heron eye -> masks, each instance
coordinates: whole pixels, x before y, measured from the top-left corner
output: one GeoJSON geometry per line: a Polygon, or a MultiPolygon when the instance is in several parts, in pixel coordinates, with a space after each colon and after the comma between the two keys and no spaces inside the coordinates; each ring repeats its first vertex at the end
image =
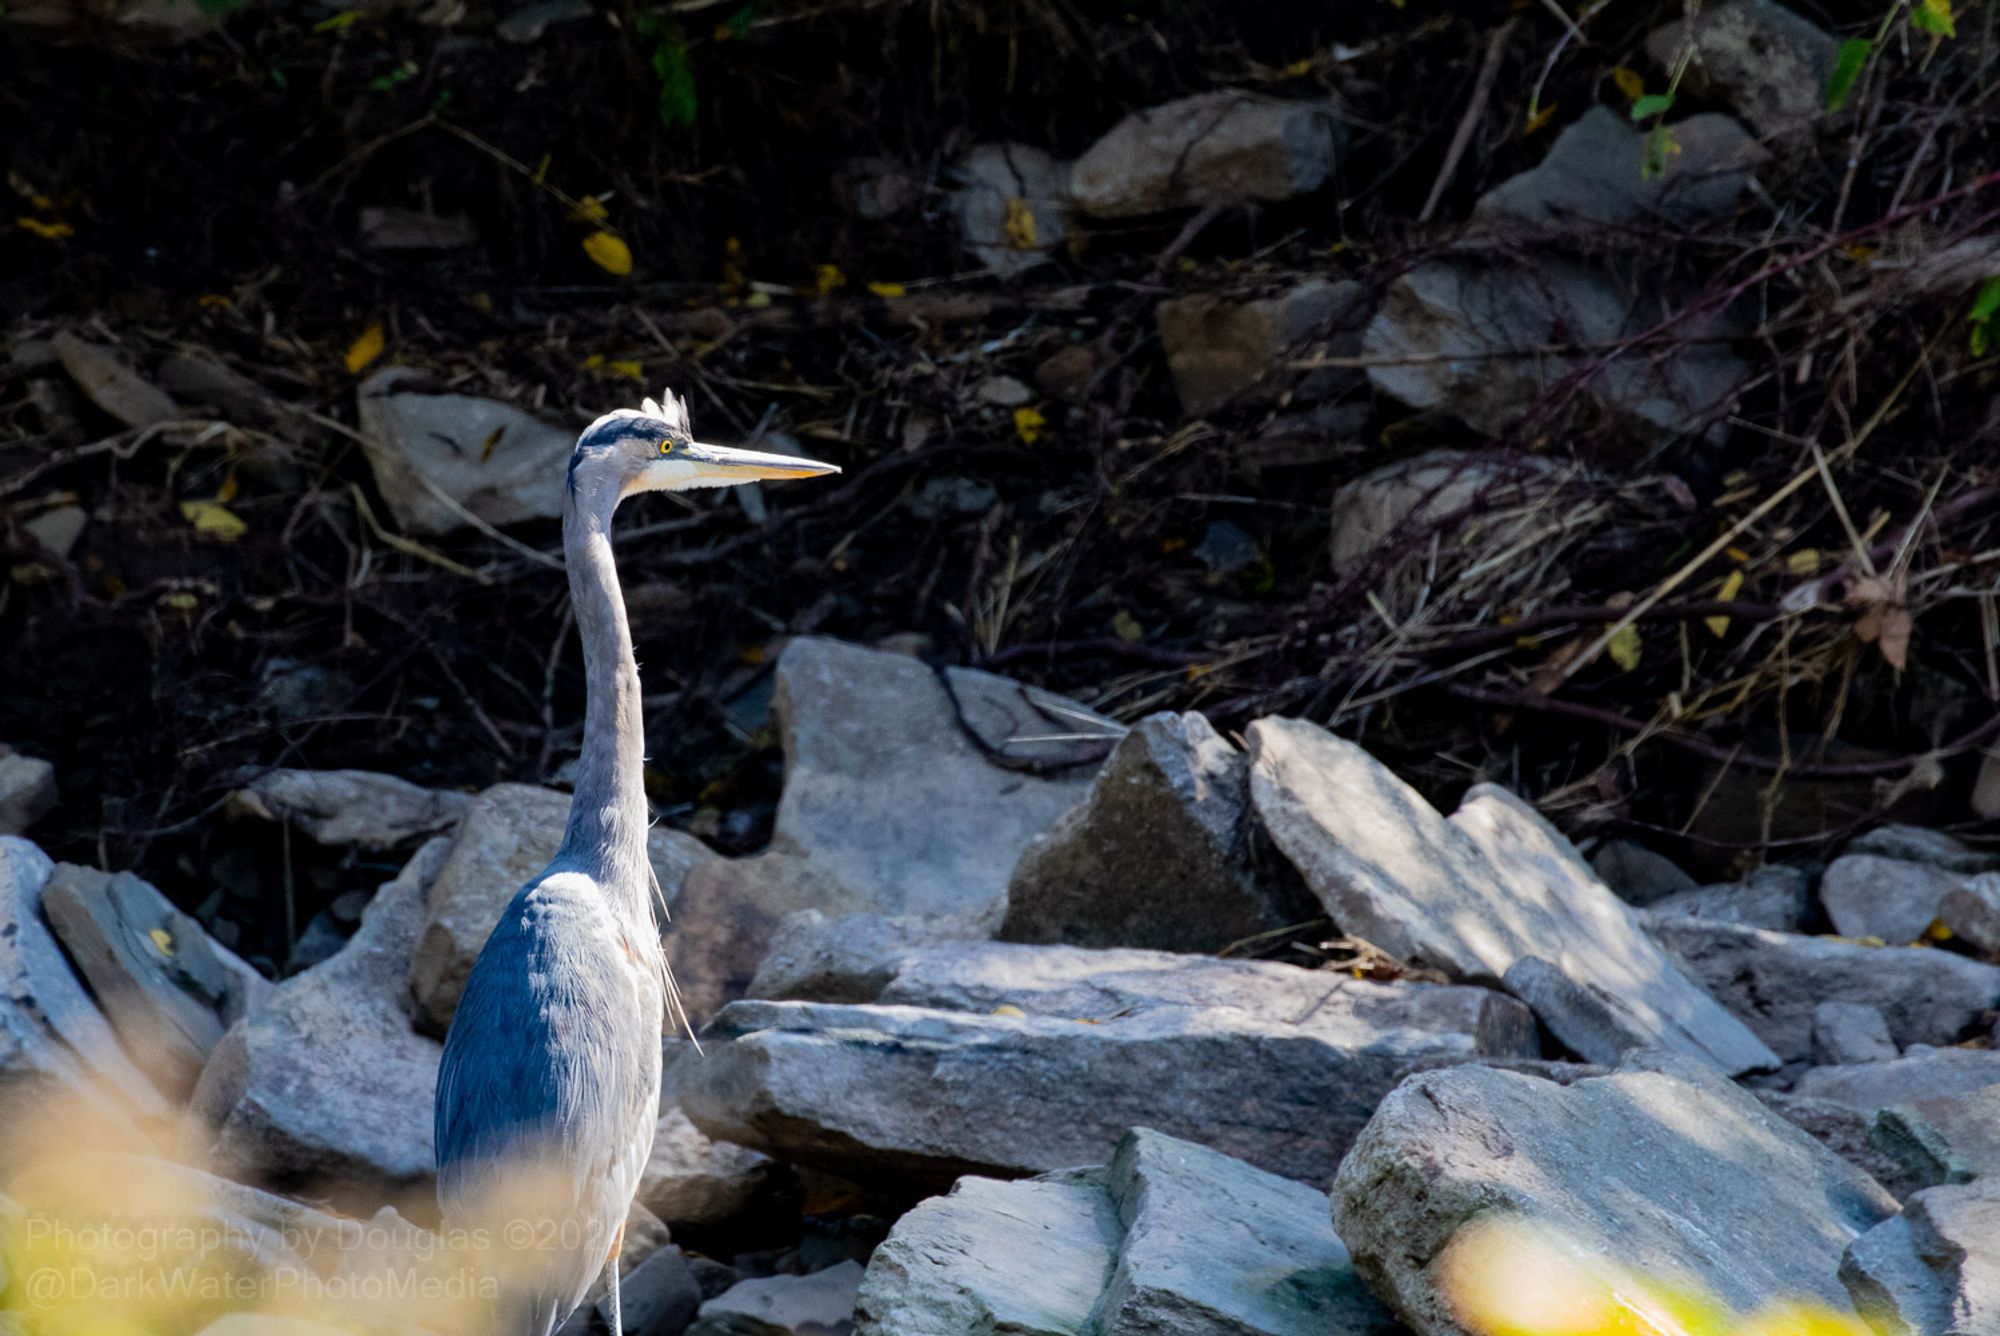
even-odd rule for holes
{"type": "Polygon", "coordinates": [[[669,439],[660,441],[660,452],[663,456],[672,454],[674,448],[674,442],[669,439]]]}

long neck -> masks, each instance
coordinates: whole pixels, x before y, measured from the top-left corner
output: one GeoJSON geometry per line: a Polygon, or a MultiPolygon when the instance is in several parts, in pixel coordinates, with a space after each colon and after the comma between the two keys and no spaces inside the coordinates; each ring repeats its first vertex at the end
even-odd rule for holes
{"type": "Polygon", "coordinates": [[[649,815],[643,787],[643,728],[639,677],[611,544],[611,520],[619,498],[615,485],[578,475],[565,494],[564,546],[573,606],[584,656],[587,696],[583,742],[561,857],[595,877],[621,902],[616,907],[629,914],[648,914],[650,884],[645,860],[649,815]]]}

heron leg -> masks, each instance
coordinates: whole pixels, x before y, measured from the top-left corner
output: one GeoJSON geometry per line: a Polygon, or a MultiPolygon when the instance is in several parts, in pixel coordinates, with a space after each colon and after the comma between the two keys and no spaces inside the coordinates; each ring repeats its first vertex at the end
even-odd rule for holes
{"type": "Polygon", "coordinates": [[[621,1297],[620,1292],[620,1259],[625,1226],[621,1224],[613,1240],[606,1262],[608,1285],[607,1293],[608,1307],[608,1321],[610,1336],[623,1336],[621,1297]]]}

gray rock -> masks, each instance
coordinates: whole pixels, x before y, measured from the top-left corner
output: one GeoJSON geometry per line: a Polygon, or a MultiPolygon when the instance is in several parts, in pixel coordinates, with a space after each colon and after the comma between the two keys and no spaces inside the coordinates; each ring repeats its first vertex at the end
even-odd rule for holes
{"type": "Polygon", "coordinates": [[[1648,923],[1653,934],[1684,969],[1734,1012],[1787,1063],[1811,1058],[1811,1013],[1822,1001],[1843,1000],[1875,1006],[1885,1018],[1897,1045],[1952,1043],[2000,999],[2000,969],[1942,951],[1916,948],[1869,947],[1832,939],[1800,936],[1701,919],[1657,917],[1648,923]]]}
{"type": "MultiPolygon", "coordinates": [[[[688,1258],[677,1248],[670,1246],[655,1248],[647,1258],[620,1278],[622,1336],[674,1336],[686,1330],[697,1314],[703,1298],[688,1258]]],[[[609,1326],[608,1296],[596,1304],[599,1320],[609,1326]]]]}
{"type": "Polygon", "coordinates": [[[1864,1003],[1831,1000],[1819,1003],[1812,1011],[1812,1059],[1815,1064],[1834,1066],[1878,1062],[1898,1058],[1900,1052],[1889,1032],[1887,1022],[1878,1008],[1864,1003]]]}
{"type": "Polygon", "coordinates": [[[1191,1143],[1138,1127],[1123,1137],[1107,1171],[1107,1187],[1123,1231],[1116,1262],[1087,1329],[1108,1336],[1367,1336],[1397,1329],[1393,1319],[1356,1276],[1345,1247],[1331,1230],[1326,1194],[1191,1143]]]}
{"type": "Polygon", "coordinates": [[[1334,495],[1331,511],[1333,566],[1342,575],[1354,573],[1387,539],[1415,540],[1427,551],[1426,534],[1435,529],[1454,541],[1482,540],[1502,547],[1526,535],[1531,519],[1517,512],[1523,503],[1547,495],[1554,471],[1544,459],[1500,451],[1439,449],[1381,466],[1341,486],[1334,495]]]}
{"type": "Polygon", "coordinates": [[[1851,1066],[1813,1068],[1803,1073],[1793,1085],[1793,1093],[1833,1101],[1870,1112],[1913,1101],[1966,1093],[2000,1083],[2000,1051],[1934,1047],[1913,1044],[1896,1059],[1851,1066]]]}
{"type": "Polygon", "coordinates": [[[46,918],[88,983],[124,1047],[164,1093],[178,1100],[189,1093],[225,1028],[271,992],[271,985],[232,953],[212,940],[196,921],[181,913],[154,887],[130,873],[111,873],[59,863],[40,893],[46,918]]]}
{"type": "Polygon", "coordinates": [[[370,1198],[426,1183],[434,1170],[432,1115],[441,1045],[411,1030],[406,991],[411,956],[423,923],[425,893],[445,864],[448,842],[440,837],[424,845],[396,879],[378,890],[358,931],[339,955],[277,986],[267,1000],[229,1030],[213,1052],[190,1101],[186,1137],[192,1148],[230,1175],[261,1181],[309,1184],[332,1199],[370,1198]]]}
{"type": "Polygon", "coordinates": [[[1232,90],[1215,90],[1128,115],[1082,154],[1071,169],[1071,196],[1080,211],[1099,218],[1131,217],[1202,205],[1282,200],[1317,189],[1334,168],[1338,129],[1330,106],[1268,99],[1232,90]]]}
{"type": "Polygon", "coordinates": [[[1835,860],[1822,875],[1819,897],[1836,932],[1846,937],[1903,945],[1921,940],[1938,914],[1943,897],[1958,885],[1957,877],[1935,867],[1867,854],[1847,854],[1835,860]]]}
{"type": "MultiPolygon", "coordinates": [[[[88,523],[88,514],[81,506],[57,505],[20,522],[21,530],[33,539],[44,552],[56,558],[68,558],[88,523]]],[[[0,794],[5,792],[5,779],[0,776],[0,794]]]]}
{"type": "Polygon", "coordinates": [[[1376,362],[1367,373],[1378,392],[1415,408],[1445,412],[1485,435],[1505,436],[1561,382],[1576,390],[1575,402],[1618,427],[1645,437],[1692,435],[1720,442],[1731,399],[1748,370],[1727,344],[1726,322],[1690,320],[1682,331],[1688,342],[1671,353],[1607,360],[1598,352],[1560,354],[1549,349],[1567,346],[1597,348],[1653,327],[1668,313],[1657,293],[1636,293],[1606,275],[1567,261],[1540,258],[1530,264],[1443,258],[1419,266],[1393,282],[1363,336],[1363,354],[1376,362]]]}
{"type": "Polygon", "coordinates": [[[1893,1196],[1901,1200],[1927,1183],[1911,1175],[1899,1158],[1884,1151],[1871,1133],[1876,1116],[1840,1103],[1776,1090],[1760,1089],[1752,1092],[1770,1109],[1879,1182],[1893,1196]]]}
{"type": "Polygon", "coordinates": [[[995,274],[1007,279],[1048,262],[1069,235],[1069,167],[1040,149],[1017,143],[991,143],[975,146],[957,164],[958,185],[950,202],[968,252],[995,274]]]}
{"type": "Polygon", "coordinates": [[[441,389],[419,372],[392,367],[368,378],[357,388],[357,411],[363,446],[383,498],[401,529],[422,536],[444,535],[468,524],[467,513],[493,526],[560,517],[566,462],[575,442],[572,432],[545,422],[509,404],[441,389]]]}
{"type": "Polygon", "coordinates": [[[961,728],[945,687],[930,667],[912,658],[811,636],[789,643],[777,662],[775,704],[788,764],[772,848],[805,856],[867,901],[854,906],[892,914],[946,915],[980,911],[999,899],[1024,848],[1087,795],[1100,751],[1108,751],[1123,729],[1069,701],[991,674],[951,668],[945,674],[966,722],[961,728]],[[1102,746],[1017,739],[1102,732],[1102,746]],[[983,752],[980,743],[1010,760],[1005,766],[983,752]]]}
{"type": "Polygon", "coordinates": [[[142,428],[180,419],[182,412],[170,397],[129,367],[121,356],[64,330],[55,334],[51,343],[58,359],[82,392],[96,407],[128,428],[142,428]]]}
{"type": "MultiPolygon", "coordinates": [[[[357,213],[357,241],[364,249],[387,252],[435,251],[461,248],[477,244],[478,235],[470,219],[464,213],[442,216],[425,210],[394,206],[363,206],[357,213]]],[[[509,20],[502,20],[496,31],[504,29],[509,20]]]]}
{"type": "Polygon", "coordinates": [[[165,357],[156,370],[162,388],[184,402],[199,405],[240,426],[271,428],[285,422],[290,408],[262,386],[219,360],[193,351],[165,357]]]}
{"type": "Polygon", "coordinates": [[[466,794],[424,788],[395,776],[356,770],[319,771],[276,768],[257,775],[231,796],[237,812],[267,820],[286,823],[321,844],[375,851],[388,850],[449,829],[461,819],[473,800],[466,794]]]}
{"type": "MultiPolygon", "coordinates": [[[[1679,972],[1564,838],[1517,798],[1490,785],[1474,786],[1449,821],[1364,750],[1303,721],[1264,719],[1249,728],[1253,799],[1264,825],[1342,929],[1400,958],[1436,965],[1463,981],[1499,981],[1522,957],[1541,956],[1599,1008],[1616,1010],[1628,1038],[1711,1062],[1730,1074],[1777,1066],[1779,1060],[1738,1021],[1679,972]]],[[[1537,1013],[1561,1034],[1564,1014],[1537,1013]]],[[[1564,997],[1547,990],[1539,998],[1546,1005],[1563,1004],[1564,997]]]]}
{"type": "Polygon", "coordinates": [[[900,1218],[871,1260],[856,1299],[856,1336],[958,1336],[978,1332],[1024,1336],[1079,1336],[1107,1282],[1122,1228],[1105,1187],[1104,1168],[1063,1170],[1023,1182],[1006,1183],[978,1177],[961,1177],[946,1196],[929,1198],[900,1218]]]}
{"type": "Polygon", "coordinates": [[[1164,1008],[1239,1012],[1246,1017],[1290,1025],[1336,1046],[1361,1051],[1389,1046],[1437,1058],[1539,1058],[1534,1020],[1518,1001],[1489,989],[1416,983],[1376,983],[1280,963],[1136,950],[1096,950],[968,942],[932,946],[907,953],[875,1000],[888,1004],[987,1014],[1009,1005],[1028,1015],[1097,1022],[1164,1008]]]}
{"type": "Polygon", "coordinates": [[[1854,1241],[1844,1258],[1840,1273],[1858,1308],[1881,1331],[1899,1331],[1911,1336],[1972,1336],[2000,1328],[2000,1253],[1993,1242],[2000,1233],[2000,1186],[1979,1185],[1935,1187],[1914,1195],[1902,1216],[1878,1226],[1854,1241]]]}
{"type": "Polygon", "coordinates": [[[1355,1016],[1320,1029],[1318,1018],[1185,1006],[1155,1006],[1086,1023],[1040,1015],[977,1015],[889,1005],[853,1006],[792,1002],[736,1002],[725,1008],[704,1036],[705,1056],[675,1064],[681,1104],[695,1125],[710,1136],[857,1179],[941,1184],[966,1171],[1013,1176],[1104,1159],[1126,1127],[1149,1124],[1302,1181],[1323,1181],[1382,1095],[1412,1069],[1474,1058],[1477,1039],[1440,1029],[1375,1029],[1355,1016]]]}
{"type": "Polygon", "coordinates": [[[39,848],[18,837],[0,836],[0,1096],[11,1122],[34,1128],[53,1108],[101,1118],[124,1130],[135,1121],[164,1119],[171,1109],[158,1086],[129,1058],[111,1026],[75,974],[43,918],[41,898],[55,866],[39,848]]]}
{"type": "Polygon", "coordinates": [[[743,1147],[711,1140],[693,1125],[676,1103],[664,1105],[657,1123],[649,1158],[642,1171],[636,1199],[670,1227],[715,1225],[741,1215],[770,1192],[776,1167],[768,1157],[743,1147]]]}
{"type": "Polygon", "coordinates": [[[1668,857],[1628,840],[1607,840],[1593,852],[1590,860],[1595,873],[1623,899],[1632,904],[1648,906],[1673,894],[1698,889],[1697,881],[1668,857]]]}
{"type": "Polygon", "coordinates": [[[1151,715],[1133,728],[1115,748],[1084,801],[1031,844],[1015,867],[998,936],[1006,941],[1212,951],[1253,936],[1316,918],[1316,904],[1292,880],[1259,873],[1251,859],[1247,762],[1199,713],[1151,715]]]}
{"type": "Polygon", "coordinates": [[[1413,1076],[1387,1098],[1341,1167],[1332,1189],[1334,1223],[1369,1286],[1419,1333],[1462,1333],[1438,1269],[1449,1245],[1470,1223],[1506,1220],[1650,1276],[1685,1276],[1733,1307],[1748,1311],[1777,1295],[1800,1296],[1846,1307],[1846,1295],[1834,1278],[1841,1252],[1855,1235],[1893,1214],[1896,1204],[1874,1181],[1700,1063],[1668,1058],[1665,1070],[1627,1069],[1563,1086],[1476,1066],[1413,1076]]]}
{"type": "Polygon", "coordinates": [[[769,852],[733,861],[710,856],[689,869],[674,901],[664,938],[682,1003],[693,1025],[705,1024],[725,1003],[746,996],[770,943],[783,923],[798,912],[819,909],[837,914],[862,908],[866,900],[807,859],[781,852],[769,852]]]}
{"type": "Polygon", "coordinates": [[[1856,1239],[1843,1257],[1840,1273],[1858,1311],[1884,1336],[1941,1336],[1950,1326],[1952,1305],[1949,1288],[1918,1253],[1912,1216],[1906,1212],[1879,1224],[1856,1239]]]}
{"type": "Polygon", "coordinates": [[[2000,873],[1985,872],[1956,876],[1954,886],[1943,895],[1938,907],[1939,918],[1951,933],[1987,956],[2000,955],[2000,873]]]}
{"type": "Polygon", "coordinates": [[[1955,872],[1968,874],[2000,870],[2000,854],[1974,849],[1944,832],[1909,825],[1889,824],[1872,829],[1849,843],[1844,851],[1848,854],[1870,854],[1909,862],[1933,865],[1955,872]]]}
{"type": "Polygon", "coordinates": [[[814,908],[787,917],[772,935],[745,995],[758,999],[854,1003],[875,1001],[897,972],[906,956],[919,948],[947,941],[959,935],[978,936],[969,926],[961,935],[948,921],[911,916],[858,914],[830,917],[814,908]]]}
{"type": "Polygon", "coordinates": [[[1753,871],[1740,882],[1697,887],[1662,897],[1648,906],[1650,912],[1664,916],[1704,918],[1785,932],[1798,932],[1811,914],[1811,878],[1803,869],[1775,863],[1753,871]]]}
{"type": "MultiPolygon", "coordinates": [[[[473,799],[450,842],[449,854],[430,891],[408,979],[418,1026],[441,1035],[448,1026],[476,958],[509,901],[524,884],[543,871],[559,847],[567,819],[569,796],[554,790],[515,784],[495,785],[473,799]]],[[[661,893],[671,908],[693,868],[718,859],[698,839],[680,832],[657,826],[649,836],[649,855],[661,893]]]]}
{"type": "Polygon", "coordinates": [[[1647,37],[1647,55],[1663,70],[1675,69],[1690,40],[1697,56],[1687,69],[1684,88],[1696,97],[1728,104],[1762,137],[1782,136],[1806,129],[1825,115],[1825,92],[1834,69],[1839,44],[1834,37],[1773,0],[1732,0],[1728,3],[1702,6],[1695,17],[1667,24],[1647,37]]]}
{"type": "Polygon", "coordinates": [[[1504,181],[1481,197],[1471,213],[1474,225],[1487,229],[1585,233],[1608,226],[1689,225],[1730,215],[1768,154],[1735,120],[1714,113],[1691,116],[1669,127],[1679,151],[1668,155],[1664,172],[1647,174],[1648,132],[1634,127],[1628,118],[1604,106],[1594,106],[1560,132],[1540,165],[1504,181]]]}
{"type": "Polygon", "coordinates": [[[1904,1177],[1922,1187],[2000,1177],[2000,1082],[1954,1093],[1932,1093],[1881,1110],[1875,1118],[1870,1141],[1882,1154],[1898,1165],[1904,1177]]]}
{"type": "Polygon", "coordinates": [[[696,1321],[688,1330],[688,1336],[842,1336],[851,1330],[857,1292],[862,1282],[863,1266],[850,1260],[804,1276],[780,1275],[742,1281],[723,1294],[702,1304],[696,1321]]]}
{"type": "Polygon", "coordinates": [[[28,756],[0,743],[0,836],[17,836],[23,834],[56,805],[58,794],[53,765],[45,760],[28,756]]]}
{"type": "Polygon", "coordinates": [[[1204,414],[1240,398],[1283,368],[1288,354],[1306,340],[1336,327],[1356,333],[1366,318],[1365,290],[1358,282],[1309,279],[1273,296],[1247,301],[1204,294],[1170,299],[1157,304],[1155,317],[1163,351],[1184,410],[1191,415],[1204,414]]]}
{"type": "Polygon", "coordinates": [[[830,180],[830,192],[837,205],[850,216],[868,221],[885,221],[902,213],[918,203],[924,197],[925,183],[922,175],[896,159],[884,156],[863,156],[845,160],[830,180]]]}

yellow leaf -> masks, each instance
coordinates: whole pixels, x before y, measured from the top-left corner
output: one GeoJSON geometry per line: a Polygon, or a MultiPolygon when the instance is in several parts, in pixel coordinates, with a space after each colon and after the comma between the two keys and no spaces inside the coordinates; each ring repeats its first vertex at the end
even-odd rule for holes
{"type": "Polygon", "coordinates": [[[1121,610],[1114,616],[1112,624],[1114,632],[1120,639],[1130,642],[1135,642],[1143,639],[1143,628],[1140,622],[1128,611],[1121,610]]]}
{"type": "Polygon", "coordinates": [[[1628,624],[1621,627],[1613,634],[1608,643],[1608,650],[1613,660],[1622,670],[1629,671],[1637,667],[1642,656],[1642,643],[1640,634],[1636,625],[1628,624]]]}
{"type": "Polygon", "coordinates": [[[1532,135],[1543,129],[1553,120],[1559,105],[1553,102],[1538,108],[1531,109],[1526,117],[1523,132],[1524,136],[1532,135]]]}
{"type": "Polygon", "coordinates": [[[46,222],[30,217],[23,216],[16,219],[17,226],[44,240],[61,240],[74,235],[74,229],[69,224],[60,222],[46,222]]]}
{"type": "Polygon", "coordinates": [[[836,289],[846,285],[846,276],[835,264],[820,264],[815,267],[814,279],[811,291],[814,298],[823,298],[836,289]]]}
{"type": "Polygon", "coordinates": [[[1643,76],[1635,70],[1621,65],[1611,70],[1611,76],[1614,83],[1627,100],[1635,102],[1645,94],[1645,84],[1643,76]]]}
{"type": "Polygon", "coordinates": [[[643,366],[638,360],[610,360],[605,365],[606,372],[613,377],[631,380],[644,384],[646,379],[643,366]]]}
{"type": "MultiPolygon", "coordinates": [[[[1744,582],[1743,572],[1739,570],[1730,572],[1723,582],[1717,594],[1718,600],[1726,602],[1735,599],[1744,582]]],[[[1726,614],[1704,618],[1704,623],[1713,635],[1719,638],[1727,634],[1731,620],[1726,614]]]]}
{"type": "Polygon", "coordinates": [[[192,524],[196,532],[223,542],[235,542],[247,532],[248,525],[218,502],[197,500],[180,502],[180,510],[184,518],[192,524]]]}
{"type": "Polygon", "coordinates": [[[218,489],[215,499],[218,504],[226,505],[233,501],[240,492],[240,484],[236,474],[232,472],[227,475],[218,489]]]}
{"type": "Polygon", "coordinates": [[[171,958],[176,954],[172,937],[165,929],[156,927],[150,930],[149,937],[158,950],[164,955],[171,958]]]}
{"type": "Polygon", "coordinates": [[[385,349],[386,339],[384,327],[380,322],[376,322],[363,331],[350,345],[345,355],[345,365],[350,374],[358,374],[377,359],[385,349]]]}
{"type": "Polygon", "coordinates": [[[1311,73],[1315,65],[1315,59],[1311,57],[1306,57],[1293,62],[1280,70],[1280,76],[1289,79],[1302,77],[1311,73]]]}
{"type": "Polygon", "coordinates": [[[1724,554],[1740,565],[1748,565],[1751,560],[1750,554],[1742,548],[1733,545],[1724,548],[1724,554]]]}
{"type": "Polygon", "coordinates": [[[1953,940],[1954,935],[1950,927],[1942,919],[1934,919],[1925,930],[1924,937],[1928,940],[1942,942],[1953,940]]]}
{"type": "Polygon", "coordinates": [[[586,195],[577,202],[571,213],[573,220],[591,223],[604,223],[608,218],[608,208],[600,198],[594,195],[586,195]]]}
{"type": "Polygon", "coordinates": [[[312,31],[318,33],[340,31],[351,27],[362,17],[358,10],[345,10],[315,24],[312,31]]]}
{"type": "Polygon", "coordinates": [[[1816,574],[1821,564],[1820,554],[1814,548],[1804,548],[1789,554],[1786,559],[1786,566],[1789,573],[1794,575],[1805,576],[1816,574]]]}
{"type": "Polygon", "coordinates": [[[629,275],[633,268],[633,258],[629,247],[625,241],[614,234],[600,229],[584,238],[582,245],[587,256],[602,269],[615,276],[624,277],[629,275]]]}
{"type": "Polygon", "coordinates": [[[1014,410],[1013,419],[1017,434],[1025,444],[1033,445],[1040,439],[1046,426],[1046,418],[1038,411],[1032,407],[1023,406],[1014,410]]]}
{"type": "Polygon", "coordinates": [[[1027,1014],[1019,1007],[1012,1004],[1003,1004],[994,1008],[990,1014],[994,1016],[1007,1017],[1025,1019],[1027,1014]]]}
{"type": "Polygon", "coordinates": [[[199,600],[194,594],[181,591],[165,595],[161,600],[162,606],[175,611],[190,612],[199,606],[199,600]]]}
{"type": "Polygon", "coordinates": [[[1003,238],[1011,248],[1019,250],[1036,249],[1038,237],[1036,224],[1033,212],[1026,200],[1020,197],[1009,197],[1006,201],[1002,229],[1003,238]]]}
{"type": "Polygon", "coordinates": [[[598,370],[604,367],[606,360],[602,353],[594,353],[587,356],[582,363],[583,368],[587,370],[598,370]]]}
{"type": "Polygon", "coordinates": [[[750,309],[760,309],[770,307],[773,299],[768,291],[753,291],[743,298],[744,307],[750,309]]]}
{"type": "Polygon", "coordinates": [[[198,296],[197,305],[204,309],[224,310],[233,309],[235,304],[232,298],[228,295],[216,293],[205,293],[198,296]]]}
{"type": "Polygon", "coordinates": [[[905,285],[893,282],[878,282],[868,282],[867,287],[872,294],[885,299],[899,298],[905,296],[907,291],[905,285]]]}

